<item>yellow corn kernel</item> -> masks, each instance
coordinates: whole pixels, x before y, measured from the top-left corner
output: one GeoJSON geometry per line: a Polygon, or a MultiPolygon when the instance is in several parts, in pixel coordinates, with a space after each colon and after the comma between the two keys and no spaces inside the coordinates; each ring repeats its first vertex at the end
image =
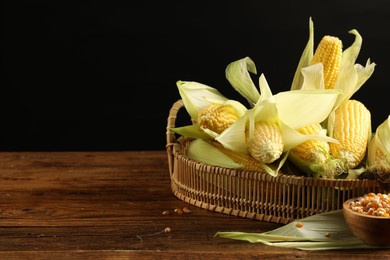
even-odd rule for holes
{"type": "Polygon", "coordinates": [[[284,145],[281,134],[280,128],[276,123],[272,122],[261,121],[255,123],[254,134],[249,140],[248,144],[248,148],[250,155],[259,161],[263,163],[271,163],[280,158],[283,151],[284,145]]]}
{"type": "MultiPolygon", "coordinates": [[[[327,162],[330,158],[329,149],[329,145],[326,141],[318,140],[308,140],[290,150],[290,153],[292,153],[300,159],[306,162],[310,163],[314,163],[318,164],[327,162]]],[[[297,130],[299,132],[304,135],[319,134],[323,129],[319,123],[317,124],[312,124],[297,130]]]]}
{"type": "Polygon", "coordinates": [[[333,132],[333,137],[339,141],[339,144],[334,143],[330,143],[330,154],[336,158],[345,160],[347,164],[346,166],[351,169],[359,165],[362,161],[367,151],[369,138],[371,130],[371,115],[369,110],[359,101],[350,99],[350,100],[345,101],[335,110],[335,118],[333,132]]]}
{"type": "Polygon", "coordinates": [[[317,47],[312,59],[311,64],[322,63],[323,65],[324,78],[325,88],[328,89],[333,89],[336,81],[339,75],[341,66],[342,50],[342,41],[338,38],[333,36],[325,35],[322,39],[317,47]]]}
{"type": "Polygon", "coordinates": [[[200,111],[198,115],[198,123],[201,128],[209,129],[219,134],[223,132],[227,128],[235,122],[239,117],[236,111],[231,105],[212,104],[200,111]]]}
{"type": "Polygon", "coordinates": [[[211,143],[213,144],[212,145],[222,152],[230,158],[237,163],[244,165],[244,170],[256,171],[260,172],[264,172],[264,169],[261,163],[251,156],[247,154],[239,153],[225,148],[219,143],[215,141],[211,143]]]}

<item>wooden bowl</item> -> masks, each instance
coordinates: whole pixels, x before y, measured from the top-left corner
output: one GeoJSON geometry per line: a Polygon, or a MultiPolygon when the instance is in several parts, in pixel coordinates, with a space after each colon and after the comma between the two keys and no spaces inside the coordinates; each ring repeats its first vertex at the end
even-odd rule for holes
{"type": "Polygon", "coordinates": [[[356,212],[349,208],[350,203],[357,200],[359,198],[353,198],[348,200],[343,203],[343,212],[345,220],[351,231],[356,237],[365,243],[369,245],[376,246],[390,246],[390,217],[376,216],[368,215],[356,212]]]}

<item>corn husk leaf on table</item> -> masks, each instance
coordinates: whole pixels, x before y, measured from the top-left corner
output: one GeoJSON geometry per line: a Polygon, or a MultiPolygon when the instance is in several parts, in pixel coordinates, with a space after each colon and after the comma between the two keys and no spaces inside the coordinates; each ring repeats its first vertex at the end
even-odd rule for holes
{"type": "Polygon", "coordinates": [[[343,214],[343,210],[336,210],[333,211],[315,215],[293,221],[281,227],[268,232],[258,233],[234,232],[217,232],[215,236],[232,239],[247,241],[251,243],[261,243],[266,245],[273,246],[306,250],[329,250],[352,249],[362,249],[389,248],[390,246],[371,246],[364,243],[353,235],[346,223],[343,214]]]}

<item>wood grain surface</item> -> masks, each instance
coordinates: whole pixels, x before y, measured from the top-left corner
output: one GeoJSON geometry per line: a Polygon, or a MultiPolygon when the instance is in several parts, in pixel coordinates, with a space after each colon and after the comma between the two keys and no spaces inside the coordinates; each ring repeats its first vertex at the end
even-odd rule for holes
{"type": "Polygon", "coordinates": [[[306,251],[280,248],[217,237],[214,236],[217,231],[263,232],[282,226],[279,224],[259,221],[221,214],[192,206],[176,198],[171,191],[166,151],[122,151],[119,152],[0,152],[0,259],[237,259],[241,258],[252,259],[390,259],[390,250],[350,250],[328,251],[306,251]],[[185,207],[192,212],[186,213],[174,212],[185,207]],[[166,228],[170,228],[170,232],[165,232],[166,228]],[[168,211],[167,215],[162,213],[168,211]]]}

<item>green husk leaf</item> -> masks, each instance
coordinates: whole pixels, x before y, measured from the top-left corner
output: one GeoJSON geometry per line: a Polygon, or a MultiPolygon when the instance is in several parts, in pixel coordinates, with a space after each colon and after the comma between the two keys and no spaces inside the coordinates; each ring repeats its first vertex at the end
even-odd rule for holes
{"type": "Polygon", "coordinates": [[[341,89],[343,94],[339,97],[335,107],[337,107],[344,101],[350,99],[371,76],[373,74],[376,64],[371,62],[369,58],[367,61],[365,67],[357,63],[355,64],[356,61],[361,49],[363,39],[357,30],[355,29],[349,31],[349,33],[355,35],[355,39],[353,43],[350,47],[343,51],[342,58],[340,74],[338,79],[335,84],[335,89],[341,89]]]}
{"type": "Polygon", "coordinates": [[[359,64],[355,64],[355,68],[357,72],[358,76],[358,79],[356,84],[354,93],[358,91],[363,84],[370,78],[373,73],[376,66],[376,64],[375,63],[371,63],[370,59],[368,59],[365,67],[359,64]]]}
{"type": "Polygon", "coordinates": [[[377,168],[377,163],[379,162],[388,168],[390,168],[390,114],[387,119],[377,127],[376,131],[373,137],[370,142],[367,155],[367,160],[368,166],[372,169],[377,168]],[[377,152],[376,154],[377,149],[383,152],[384,156],[383,160],[377,158],[377,152]]]}
{"type": "Polygon", "coordinates": [[[260,243],[271,246],[290,248],[305,250],[325,250],[348,249],[359,249],[390,248],[390,247],[369,246],[365,244],[353,235],[346,223],[343,214],[343,210],[337,210],[324,213],[318,214],[294,221],[281,227],[268,232],[258,233],[234,232],[218,232],[214,235],[217,236],[238,240],[247,241],[251,243],[260,243]],[[303,224],[302,228],[297,226],[298,223],[303,224]]]}
{"type": "Polygon", "coordinates": [[[324,90],[325,88],[323,69],[323,64],[321,63],[316,63],[316,64],[308,66],[309,67],[302,68],[303,83],[301,89],[313,89],[324,90]]]}
{"type": "Polygon", "coordinates": [[[376,134],[381,145],[381,147],[384,153],[386,154],[390,153],[390,114],[387,119],[381,124],[377,127],[376,134]]]}
{"type": "Polygon", "coordinates": [[[274,98],[270,96],[270,98],[263,100],[262,101],[257,103],[253,110],[253,118],[254,122],[265,121],[274,122],[278,122],[279,120],[277,105],[274,98]]]}
{"type": "Polygon", "coordinates": [[[337,139],[329,137],[323,132],[316,134],[307,135],[299,133],[298,131],[281,122],[280,123],[281,129],[283,134],[282,135],[283,140],[284,144],[284,151],[285,151],[289,150],[298,145],[306,141],[311,140],[319,140],[327,142],[338,143],[340,142],[337,139]]]}
{"type": "Polygon", "coordinates": [[[256,74],[257,72],[256,67],[252,59],[246,56],[245,58],[232,62],[226,67],[225,74],[227,79],[236,91],[238,91],[241,95],[247,99],[251,107],[255,106],[254,105],[260,97],[260,93],[254,84],[250,75],[249,72],[256,74]]]}
{"type": "Polygon", "coordinates": [[[279,173],[280,170],[287,160],[289,152],[285,152],[279,159],[271,164],[263,164],[263,168],[265,171],[265,172],[274,177],[276,177],[279,173]]]}
{"type": "Polygon", "coordinates": [[[234,108],[238,116],[238,117],[242,117],[246,113],[247,109],[244,105],[239,102],[238,101],[229,99],[222,104],[225,105],[230,106],[234,108]]]}
{"type": "Polygon", "coordinates": [[[266,79],[264,74],[262,73],[259,78],[259,86],[261,94],[260,99],[259,97],[258,103],[261,100],[270,98],[273,95],[270,87],[266,79]]]}
{"type": "Polygon", "coordinates": [[[180,81],[180,80],[176,82],[181,97],[183,101],[185,109],[186,109],[192,120],[196,121],[198,116],[198,112],[202,109],[213,103],[222,103],[229,100],[221,94],[217,89],[211,87],[197,82],[191,81],[180,81]]]}
{"type": "Polygon", "coordinates": [[[355,66],[352,66],[342,74],[340,74],[339,78],[336,82],[335,85],[335,89],[339,89],[343,91],[342,92],[341,94],[338,98],[335,105],[335,109],[343,102],[346,100],[349,100],[356,91],[356,87],[358,80],[358,74],[356,70],[355,66]]]}
{"type": "Polygon", "coordinates": [[[340,91],[336,90],[294,90],[281,92],[273,96],[276,100],[279,115],[279,119],[293,129],[298,129],[311,124],[320,123],[326,119],[333,108],[340,91]]]}
{"type": "Polygon", "coordinates": [[[358,179],[358,178],[363,172],[367,171],[367,168],[365,167],[359,167],[361,168],[348,169],[348,171],[347,175],[345,179],[358,179]]]}
{"type": "Polygon", "coordinates": [[[313,56],[314,48],[314,26],[311,16],[309,19],[309,39],[302,54],[299,62],[292,82],[291,89],[291,90],[295,90],[300,89],[303,83],[303,76],[301,73],[301,69],[305,67],[309,66],[313,56]]]}
{"type": "Polygon", "coordinates": [[[234,123],[222,132],[219,136],[215,138],[215,140],[222,144],[225,148],[238,152],[246,154],[248,154],[247,144],[246,141],[245,134],[246,124],[248,116],[244,114],[244,116],[240,118],[234,123]]]}
{"type": "Polygon", "coordinates": [[[191,142],[187,151],[187,155],[190,159],[201,162],[207,164],[222,167],[235,169],[239,169],[245,167],[241,164],[237,163],[229,157],[222,152],[206,141],[202,139],[196,139],[191,142]]]}
{"type": "Polygon", "coordinates": [[[355,39],[352,45],[343,51],[341,65],[341,70],[345,69],[349,69],[352,66],[354,66],[361,49],[363,39],[359,33],[356,29],[353,29],[349,31],[349,33],[355,35],[355,39]]]}
{"type": "Polygon", "coordinates": [[[170,128],[170,130],[176,133],[177,134],[191,138],[211,139],[212,139],[212,136],[208,135],[205,131],[200,128],[198,124],[193,124],[195,125],[189,125],[181,127],[170,128]]]}

